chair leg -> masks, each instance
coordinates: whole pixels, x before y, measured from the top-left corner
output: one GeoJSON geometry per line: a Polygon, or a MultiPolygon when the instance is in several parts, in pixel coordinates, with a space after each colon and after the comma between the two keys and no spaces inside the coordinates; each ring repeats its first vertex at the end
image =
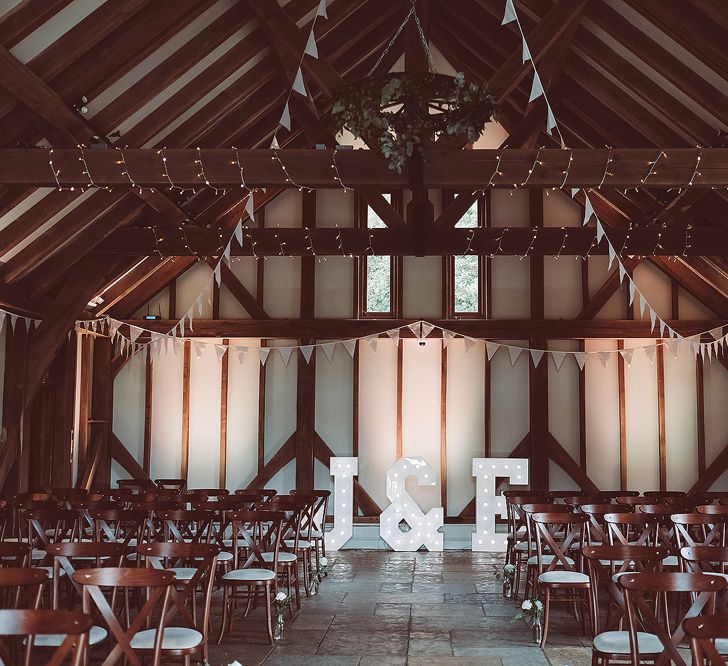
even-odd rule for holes
{"type": "Polygon", "coordinates": [[[271,599],[270,583],[266,582],[265,587],[265,594],[266,598],[265,602],[267,627],[268,631],[269,642],[272,646],[274,643],[272,627],[271,599]]]}
{"type": "Polygon", "coordinates": [[[228,592],[229,588],[228,585],[223,585],[223,615],[221,624],[220,633],[217,641],[217,645],[221,643],[225,630],[226,623],[228,619],[228,615],[229,611],[228,606],[228,592]]]}
{"type": "Polygon", "coordinates": [[[549,624],[550,602],[550,587],[545,587],[544,614],[544,623],[541,642],[540,647],[544,648],[547,636],[549,624]]]}

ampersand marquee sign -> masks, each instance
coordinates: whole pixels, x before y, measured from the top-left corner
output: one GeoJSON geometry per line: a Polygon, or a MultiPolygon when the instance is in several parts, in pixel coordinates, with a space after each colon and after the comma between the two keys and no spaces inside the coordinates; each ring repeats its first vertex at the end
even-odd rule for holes
{"type": "MultiPolygon", "coordinates": [[[[434,508],[425,514],[405,489],[405,480],[413,475],[420,485],[436,486],[436,472],[422,457],[405,457],[400,459],[388,470],[386,492],[391,504],[380,514],[380,537],[396,551],[415,551],[424,546],[431,551],[442,551],[444,515],[441,507],[434,508]]],[[[472,460],[472,473],[476,478],[476,524],[472,539],[472,551],[505,552],[508,534],[496,531],[496,516],[506,518],[506,502],[502,495],[496,495],[496,479],[504,479],[515,485],[528,485],[528,459],[476,458],[472,460]]],[[[333,528],[325,533],[326,549],[333,552],[340,549],[353,536],[353,477],[358,474],[358,457],[331,457],[330,472],[334,479],[334,499],[333,528]]]]}

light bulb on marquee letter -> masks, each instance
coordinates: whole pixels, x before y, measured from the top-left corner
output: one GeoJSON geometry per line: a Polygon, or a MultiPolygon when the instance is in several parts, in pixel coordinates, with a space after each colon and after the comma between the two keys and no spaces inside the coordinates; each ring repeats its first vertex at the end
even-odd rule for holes
{"type": "Polygon", "coordinates": [[[496,495],[496,478],[506,478],[513,485],[528,485],[528,459],[490,458],[473,458],[472,473],[476,478],[476,495],[475,499],[476,513],[476,531],[472,535],[472,551],[499,552],[505,552],[507,545],[507,533],[496,533],[496,516],[507,518],[506,499],[501,495],[496,495]]]}
{"type": "Polygon", "coordinates": [[[444,522],[443,508],[433,508],[425,515],[413,498],[405,490],[405,481],[410,476],[416,477],[419,485],[428,485],[432,486],[436,484],[436,475],[432,466],[420,457],[402,457],[387,471],[386,484],[386,495],[392,503],[380,514],[380,537],[396,551],[417,551],[422,544],[430,551],[443,551],[443,534],[437,530],[442,527],[444,522]],[[404,533],[399,526],[404,519],[411,529],[404,533]]]}
{"type": "Polygon", "coordinates": [[[352,537],[353,531],[353,477],[358,474],[358,457],[331,457],[330,462],[330,473],[334,478],[334,495],[333,528],[324,534],[327,551],[337,551],[352,537]]]}

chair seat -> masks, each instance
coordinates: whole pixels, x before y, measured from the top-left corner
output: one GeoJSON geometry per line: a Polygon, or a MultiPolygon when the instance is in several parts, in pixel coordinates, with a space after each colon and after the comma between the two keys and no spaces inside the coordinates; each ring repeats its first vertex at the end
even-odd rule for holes
{"type": "Polygon", "coordinates": [[[516,551],[527,551],[528,549],[528,543],[524,541],[522,541],[517,543],[516,542],[515,547],[514,547],[516,551]]]}
{"type": "Polygon", "coordinates": [[[662,560],[662,567],[679,567],[679,562],[678,557],[675,555],[670,555],[662,560]]]}
{"type": "Polygon", "coordinates": [[[174,567],[165,570],[174,572],[177,580],[191,580],[197,571],[197,569],[193,567],[174,567]]]}
{"type": "MultiPolygon", "coordinates": [[[[218,563],[231,561],[233,558],[233,554],[225,551],[220,551],[217,556],[217,561],[218,563]]],[[[198,561],[204,559],[203,557],[195,557],[194,559],[198,561]]]]}
{"type": "MultiPolygon", "coordinates": [[[[299,540],[298,545],[298,550],[307,550],[312,548],[312,542],[305,540],[299,540]]],[[[295,540],[291,539],[284,540],[286,548],[293,548],[295,545],[295,540]]]]}
{"type": "MultiPolygon", "coordinates": [[[[292,563],[297,561],[297,556],[293,553],[279,552],[278,557],[278,563],[292,563]]],[[[264,562],[273,562],[275,554],[271,552],[265,552],[262,554],[264,562]]]]}
{"type": "Polygon", "coordinates": [[[255,582],[273,580],[275,579],[275,574],[273,571],[265,569],[249,568],[244,569],[239,569],[228,572],[222,578],[227,581],[255,582]]]}
{"type": "MultiPolygon", "coordinates": [[[[183,627],[164,627],[162,643],[162,650],[183,650],[196,648],[202,644],[204,639],[203,634],[194,629],[183,627]]],[[[136,633],[131,641],[131,648],[137,650],[153,650],[156,636],[156,629],[148,629],[136,633]]]]}
{"type": "MultiPolygon", "coordinates": [[[[542,555],[542,562],[544,565],[548,565],[552,563],[554,559],[555,555],[544,554],[546,555],[542,555]]],[[[527,562],[529,566],[538,566],[538,557],[535,555],[529,558],[527,562]]],[[[570,566],[574,566],[574,560],[566,556],[566,560],[570,566]]]]}
{"type": "Polygon", "coordinates": [[[110,559],[110,556],[102,556],[98,557],[92,556],[74,556],[70,558],[74,561],[89,561],[102,560],[106,560],[110,559]]]}
{"type": "Polygon", "coordinates": [[[609,564],[613,564],[616,566],[622,566],[624,562],[623,560],[600,560],[600,564],[605,567],[611,565],[609,564]]]}
{"type": "Polygon", "coordinates": [[[45,558],[47,554],[48,553],[44,550],[40,549],[35,549],[35,547],[32,551],[31,555],[31,559],[34,560],[41,560],[45,558]]]}
{"type": "Polygon", "coordinates": [[[317,530],[312,530],[311,533],[311,538],[314,539],[321,539],[323,538],[323,534],[321,531],[317,530]]]}
{"type": "MultiPolygon", "coordinates": [[[[598,634],[593,640],[593,645],[594,649],[600,652],[610,654],[623,654],[628,655],[630,651],[629,633],[626,631],[608,631],[598,634]]],[[[642,632],[637,633],[638,650],[641,655],[650,654],[659,654],[664,650],[661,642],[654,634],[642,632]]]]}
{"type": "MultiPolygon", "coordinates": [[[[38,647],[58,647],[66,638],[66,634],[50,634],[46,635],[36,635],[34,642],[34,645],[38,647]]],[[[92,646],[96,645],[106,639],[107,635],[108,635],[107,630],[99,626],[92,626],[89,632],[89,645],[92,646]]]]}
{"type": "Polygon", "coordinates": [[[589,577],[585,574],[574,571],[557,570],[541,573],[538,578],[540,583],[549,584],[580,584],[589,583],[589,577]]]}

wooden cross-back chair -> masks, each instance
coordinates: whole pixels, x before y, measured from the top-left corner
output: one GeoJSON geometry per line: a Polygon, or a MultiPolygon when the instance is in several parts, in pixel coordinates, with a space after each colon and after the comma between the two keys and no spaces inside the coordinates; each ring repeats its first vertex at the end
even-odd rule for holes
{"type": "Polygon", "coordinates": [[[726,522],[727,516],[712,515],[697,513],[680,513],[669,516],[674,526],[674,531],[677,548],[701,546],[726,546],[726,522]]]}
{"type": "MultiPolygon", "coordinates": [[[[638,511],[642,513],[654,515],[658,517],[655,528],[655,533],[656,545],[661,545],[671,549],[675,554],[677,550],[677,546],[674,526],[670,516],[677,511],[673,507],[663,502],[654,504],[644,504],[637,507],[638,511]]],[[[677,566],[676,556],[671,564],[664,566],[677,566]]]]}
{"type": "Polygon", "coordinates": [[[313,504],[312,509],[309,515],[304,516],[304,527],[309,527],[308,536],[313,545],[313,550],[315,558],[317,571],[320,570],[320,558],[326,556],[324,534],[324,530],[328,508],[328,503],[331,493],[329,490],[317,489],[312,490],[292,490],[291,495],[298,497],[307,497],[313,500],[313,504]],[[308,521],[310,525],[305,524],[308,521]]]}
{"type": "Polygon", "coordinates": [[[680,549],[680,556],[685,566],[685,570],[689,572],[715,574],[728,579],[728,546],[706,545],[708,546],[699,545],[697,546],[685,546],[680,549]]]}
{"type": "Polygon", "coordinates": [[[606,524],[604,520],[605,515],[611,513],[632,513],[632,508],[628,506],[602,503],[593,503],[580,505],[580,512],[588,516],[589,520],[587,524],[587,541],[591,546],[608,545],[609,541],[606,531],[606,524]]]}
{"type": "Polygon", "coordinates": [[[162,490],[170,490],[179,493],[186,491],[187,483],[186,479],[178,478],[162,478],[154,480],[157,487],[162,490]]]}
{"type": "Polygon", "coordinates": [[[23,665],[30,666],[34,647],[53,651],[45,662],[46,666],[60,666],[70,657],[72,666],[80,666],[84,663],[85,651],[93,619],[88,614],[61,610],[34,609],[30,610],[16,610],[2,609],[0,613],[0,637],[9,638],[24,639],[25,647],[24,651],[19,645],[6,646],[0,641],[0,663],[9,665],[18,663],[16,656],[20,651],[24,652],[23,665]],[[59,644],[51,646],[51,641],[59,644]]]}
{"type": "Polygon", "coordinates": [[[0,568],[20,568],[28,566],[30,562],[31,550],[30,544],[19,542],[0,542],[0,568]]]}
{"type": "MultiPolygon", "coordinates": [[[[216,558],[219,552],[218,546],[212,544],[168,542],[164,543],[144,544],[137,547],[137,554],[143,557],[147,567],[174,573],[176,577],[170,591],[171,604],[164,622],[165,626],[161,649],[162,654],[173,656],[181,656],[188,660],[193,654],[201,654],[204,662],[208,663],[208,646],[212,589],[215,580],[216,558]],[[203,611],[201,620],[198,619],[197,602],[197,592],[201,588],[203,592],[203,611]],[[185,626],[172,626],[171,622],[179,615],[185,626]]],[[[146,636],[147,642],[151,643],[152,634],[146,636]]]]}
{"type": "MultiPolygon", "coordinates": [[[[280,550],[286,521],[285,513],[259,510],[230,512],[228,516],[232,527],[234,562],[234,569],[224,574],[221,579],[224,588],[223,607],[223,616],[218,643],[220,643],[225,632],[231,632],[233,619],[233,609],[237,596],[237,588],[244,587],[247,594],[247,602],[244,617],[248,614],[252,602],[257,600],[258,595],[262,595],[265,606],[269,642],[273,644],[271,609],[275,595],[278,591],[278,575],[280,550]]],[[[289,573],[288,586],[289,601],[291,580],[289,573]]]]}
{"type": "Polygon", "coordinates": [[[46,570],[38,568],[12,567],[0,568],[0,602],[3,608],[37,608],[40,602],[43,586],[48,581],[48,574],[46,570]]]}
{"type": "Polygon", "coordinates": [[[86,569],[74,573],[73,577],[83,588],[83,611],[100,616],[115,644],[104,660],[102,666],[117,664],[122,657],[133,666],[142,666],[140,655],[151,656],[153,666],[159,666],[161,657],[162,640],[170,593],[175,577],[174,572],[160,571],[150,568],[122,568],[111,567],[86,569]],[[145,602],[132,621],[123,628],[101,588],[118,589],[125,592],[146,590],[145,602]],[[148,640],[150,631],[154,632],[151,643],[148,640]],[[136,636],[141,633],[144,640],[140,641],[136,636]],[[154,622],[155,628],[141,629],[150,626],[154,622]]]}
{"type": "Polygon", "coordinates": [[[653,514],[630,512],[618,513],[605,513],[604,518],[607,529],[607,534],[610,545],[631,545],[650,546],[656,544],[656,527],[659,517],[653,514]]]}
{"type": "Polygon", "coordinates": [[[672,663],[682,666],[688,666],[677,648],[685,636],[684,620],[711,612],[713,605],[717,602],[716,595],[728,587],[728,581],[724,578],[712,575],[678,572],[655,572],[653,573],[633,573],[620,577],[620,584],[624,591],[627,613],[631,658],[633,664],[640,664],[640,647],[639,632],[644,631],[656,637],[662,646],[662,653],[654,660],[655,666],[662,666],[672,663]],[[689,593],[692,599],[692,603],[684,614],[675,622],[674,627],[668,626],[667,593],[689,593]],[[662,603],[656,604],[664,609],[659,620],[655,613],[655,605],[646,599],[645,595],[656,595],[662,603]]]}
{"type": "Polygon", "coordinates": [[[610,502],[618,497],[624,497],[631,496],[636,497],[640,495],[639,491],[610,490],[603,490],[605,491],[600,491],[596,494],[602,502],[610,502]]]}
{"type": "Polygon", "coordinates": [[[142,542],[146,526],[147,515],[143,511],[133,510],[100,509],[88,511],[94,526],[94,541],[121,542],[128,548],[142,542]]]}
{"type": "Polygon", "coordinates": [[[552,592],[563,590],[572,595],[557,600],[573,603],[575,611],[579,604],[586,605],[590,622],[592,616],[589,590],[591,583],[588,575],[578,570],[574,549],[578,549],[578,555],[585,542],[586,524],[589,518],[583,514],[579,514],[549,511],[533,513],[530,518],[535,527],[537,567],[536,573],[537,590],[545,591],[544,608],[544,622],[541,647],[545,645],[548,633],[552,592]]]}
{"type": "Polygon", "coordinates": [[[696,507],[696,512],[703,514],[718,516],[728,516],[728,506],[721,504],[712,504],[710,505],[703,505],[696,507]]]}
{"type": "Polygon", "coordinates": [[[211,539],[211,525],[213,517],[212,511],[200,510],[172,509],[157,512],[157,518],[162,527],[161,540],[182,543],[209,543],[211,539]]]}
{"type": "MultiPolygon", "coordinates": [[[[624,597],[618,582],[621,577],[630,573],[660,571],[662,561],[669,553],[668,549],[646,546],[615,545],[585,546],[583,553],[591,583],[593,642],[593,662],[600,659],[604,664],[613,661],[623,661],[630,656],[629,633],[621,628],[622,620],[627,617],[624,597]],[[607,595],[607,611],[605,623],[605,631],[601,631],[599,588],[600,581],[604,585],[607,595]]],[[[659,655],[662,651],[662,647],[658,640],[641,636],[640,640],[644,655],[659,655]]]]}
{"type": "Polygon", "coordinates": [[[728,666],[728,626],[728,614],[694,617],[684,621],[684,628],[691,641],[691,653],[694,666],[707,664],[711,666],[728,666]]]}

